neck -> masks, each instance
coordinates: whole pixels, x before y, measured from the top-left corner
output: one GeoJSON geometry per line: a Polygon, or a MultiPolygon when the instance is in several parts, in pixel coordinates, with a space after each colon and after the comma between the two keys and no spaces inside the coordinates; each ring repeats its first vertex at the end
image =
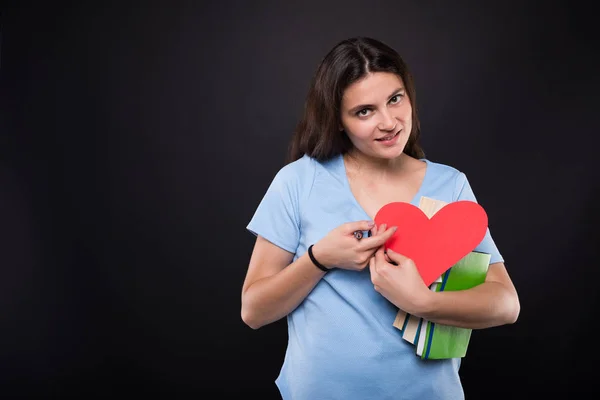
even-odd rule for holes
{"type": "Polygon", "coordinates": [[[408,157],[403,153],[398,157],[391,159],[385,159],[373,157],[352,149],[344,156],[352,172],[369,177],[369,179],[378,180],[384,179],[401,171],[405,165],[408,157]]]}

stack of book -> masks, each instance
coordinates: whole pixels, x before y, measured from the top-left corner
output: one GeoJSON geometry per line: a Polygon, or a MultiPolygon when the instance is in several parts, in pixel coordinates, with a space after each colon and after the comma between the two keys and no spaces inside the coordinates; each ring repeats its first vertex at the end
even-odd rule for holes
{"type": "MultiPolygon", "coordinates": [[[[393,325],[402,332],[402,338],[415,346],[416,355],[424,359],[437,359],[460,358],[465,357],[470,339],[472,330],[465,328],[439,324],[406,313],[399,309],[393,325]]],[[[474,287],[484,282],[486,277],[491,255],[486,253],[472,251],[455,264],[430,285],[430,289],[435,292],[462,290],[474,287]]],[[[447,203],[424,197],[420,201],[419,207],[429,218],[447,203]]]]}

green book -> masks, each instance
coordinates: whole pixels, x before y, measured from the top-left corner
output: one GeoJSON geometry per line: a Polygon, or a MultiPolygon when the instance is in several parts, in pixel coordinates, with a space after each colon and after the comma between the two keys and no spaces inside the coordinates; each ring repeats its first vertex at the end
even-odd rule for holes
{"type": "MultiPolygon", "coordinates": [[[[434,323],[423,319],[420,327],[418,341],[415,353],[423,359],[437,359],[460,358],[465,357],[472,330],[470,329],[434,323]]],[[[441,282],[437,282],[431,285],[431,290],[438,291],[452,291],[468,289],[483,283],[486,277],[491,257],[490,254],[473,251],[466,256],[443,274],[441,282]]]]}

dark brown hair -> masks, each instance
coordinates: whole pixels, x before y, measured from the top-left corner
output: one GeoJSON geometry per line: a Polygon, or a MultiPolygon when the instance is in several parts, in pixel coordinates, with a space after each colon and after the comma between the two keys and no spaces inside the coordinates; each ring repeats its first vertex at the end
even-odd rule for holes
{"type": "Polygon", "coordinates": [[[364,77],[370,72],[389,72],[398,75],[402,80],[412,107],[412,130],[403,152],[415,158],[424,158],[424,153],[419,143],[420,129],[416,103],[414,82],[406,64],[398,53],[387,45],[375,39],[364,37],[357,37],[344,40],[337,44],[322,60],[314,76],[306,98],[303,115],[296,128],[289,147],[287,162],[295,161],[306,154],[320,161],[325,161],[350,150],[353,145],[345,132],[338,129],[341,125],[340,112],[341,101],[345,89],[353,83],[364,77]]]}

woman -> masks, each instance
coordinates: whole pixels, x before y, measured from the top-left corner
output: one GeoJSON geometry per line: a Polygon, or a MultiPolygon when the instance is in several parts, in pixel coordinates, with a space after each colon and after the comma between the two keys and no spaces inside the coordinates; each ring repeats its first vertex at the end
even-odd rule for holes
{"type": "Polygon", "coordinates": [[[477,329],[515,323],[519,313],[519,300],[500,254],[489,232],[475,250],[492,254],[486,281],[471,290],[434,293],[425,285],[411,260],[390,250],[385,255],[382,246],[393,233],[396,227],[374,226],[372,222],[378,210],[387,203],[401,201],[418,205],[421,195],[448,203],[459,200],[476,200],[465,174],[449,166],[427,160],[419,144],[420,129],[415,100],[415,88],[406,64],[392,48],[372,38],[352,38],[337,44],[322,61],[310,87],[303,115],[290,146],[290,162],[278,171],[247,228],[257,237],[242,290],[242,320],[254,330],[287,316],[289,340],[284,362],[276,383],[284,399],[463,399],[464,395],[459,376],[460,359],[422,360],[416,355],[414,346],[403,339],[393,323],[399,308],[411,314],[438,323],[477,329]]]}

